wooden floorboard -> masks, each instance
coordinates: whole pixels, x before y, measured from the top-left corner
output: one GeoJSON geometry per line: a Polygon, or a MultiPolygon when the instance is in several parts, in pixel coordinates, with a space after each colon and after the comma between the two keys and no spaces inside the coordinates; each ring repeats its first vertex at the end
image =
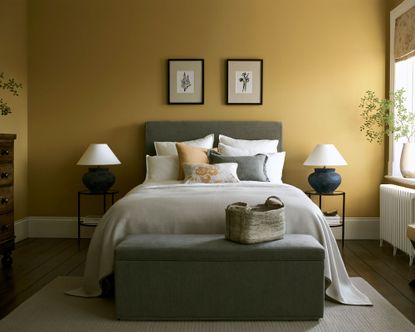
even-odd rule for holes
{"type": "Polygon", "coordinates": [[[32,259],[27,259],[27,256],[32,255],[32,252],[27,252],[25,257],[21,257],[21,254],[16,252],[16,258],[14,255],[13,258],[16,266],[13,265],[13,269],[5,270],[8,272],[5,285],[1,287],[0,294],[0,303],[5,300],[4,292],[10,294],[9,290],[12,289],[16,292],[18,292],[23,288],[28,287],[32,282],[48,272],[56,266],[61,261],[59,255],[64,253],[72,247],[73,247],[71,242],[69,239],[63,240],[49,247],[48,250],[41,253],[34,252],[32,259]]]}
{"type": "MultiPolygon", "coordinates": [[[[346,242],[343,256],[346,266],[350,265],[358,276],[363,278],[413,323],[415,324],[415,304],[411,299],[415,290],[409,286],[405,286],[401,278],[398,277],[396,272],[393,268],[386,266],[383,262],[382,256],[376,258],[366,251],[362,246],[366,241],[350,240],[346,242]],[[395,284],[396,280],[399,280],[399,284],[395,284]]],[[[412,275],[415,279],[415,271],[412,266],[412,275]]],[[[392,251],[387,255],[392,255],[392,251]]]]}
{"type": "MultiPolygon", "coordinates": [[[[80,250],[78,248],[76,239],[27,239],[18,243],[13,254],[14,263],[11,269],[0,268],[0,319],[55,278],[61,275],[82,276],[85,266],[85,261],[89,240],[82,240],[80,250]]],[[[346,240],[344,248],[341,252],[347,270],[350,276],[362,277],[368,282],[411,321],[415,324],[415,289],[408,285],[409,281],[415,278],[415,266],[408,266],[408,256],[399,251],[395,257],[392,253],[392,247],[386,243],[380,248],[379,241],[371,240],[346,240]]]]}
{"type": "Polygon", "coordinates": [[[71,249],[54,258],[56,263],[55,268],[49,270],[49,271],[28,287],[21,291],[14,297],[9,305],[15,307],[20,303],[38,291],[42,288],[47,284],[59,276],[66,275],[70,275],[70,273],[85,261],[86,252],[86,248],[79,250],[72,246],[71,249]]]}
{"type": "Polygon", "coordinates": [[[415,292],[409,285],[409,281],[413,279],[409,274],[405,276],[404,271],[398,264],[390,265],[385,262],[387,260],[381,260],[366,248],[366,246],[361,241],[353,242],[352,251],[358,256],[362,259],[375,271],[391,284],[405,297],[415,305],[415,292]]]}
{"type": "Polygon", "coordinates": [[[408,280],[413,280],[414,270],[409,264],[409,256],[402,252],[403,251],[398,250],[396,256],[393,256],[393,248],[391,245],[384,241],[382,246],[380,246],[379,241],[364,241],[360,244],[377,257],[382,257],[382,260],[385,264],[394,269],[405,278],[408,280]]]}
{"type": "MultiPolygon", "coordinates": [[[[0,275],[0,299],[2,299],[5,292],[10,293],[10,290],[14,290],[19,281],[28,276],[29,279],[33,279],[33,271],[40,268],[49,258],[55,254],[56,250],[59,250],[62,244],[66,240],[58,239],[46,239],[43,241],[31,241],[26,245],[16,247],[16,249],[13,253],[13,269],[2,269],[2,273],[0,275]]],[[[66,245],[71,245],[68,241],[66,245]]]]}
{"type": "Polygon", "coordinates": [[[83,276],[85,267],[85,263],[83,260],[80,264],[67,274],[69,275],[67,276],[83,276]]]}
{"type": "Polygon", "coordinates": [[[12,269],[1,269],[0,279],[5,282],[0,285],[0,318],[9,312],[25,300],[31,296],[59,275],[66,275],[85,261],[88,241],[84,241],[79,251],[76,240],[70,239],[38,239],[27,246],[24,246],[25,250],[20,251],[20,247],[17,247],[13,254],[14,263],[12,269]],[[37,243],[39,248],[31,248],[33,243],[37,243]],[[31,250],[27,251],[28,247],[31,250]]]}

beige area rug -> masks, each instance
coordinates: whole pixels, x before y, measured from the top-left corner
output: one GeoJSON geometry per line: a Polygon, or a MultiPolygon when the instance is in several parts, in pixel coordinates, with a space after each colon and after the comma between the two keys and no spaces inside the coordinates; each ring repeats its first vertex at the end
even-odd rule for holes
{"type": "Polygon", "coordinates": [[[154,331],[177,332],[232,331],[236,332],[267,331],[360,331],[385,331],[415,332],[415,326],[364,280],[360,278],[351,278],[357,287],[366,293],[374,303],[374,307],[347,306],[326,302],[324,318],[317,321],[268,322],[196,322],[139,322],[119,321],[115,319],[115,306],[113,301],[109,299],[94,298],[90,299],[72,297],[64,295],[65,290],[71,289],[81,286],[81,277],[58,277],[29,299],[0,321],[0,331],[12,332],[17,331],[28,332],[32,331],[41,332],[103,332],[154,331]]]}

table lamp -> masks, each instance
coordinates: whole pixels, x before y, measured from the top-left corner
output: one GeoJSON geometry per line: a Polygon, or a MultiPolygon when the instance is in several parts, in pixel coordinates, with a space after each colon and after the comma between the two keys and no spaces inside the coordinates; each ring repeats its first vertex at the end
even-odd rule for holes
{"type": "Polygon", "coordinates": [[[334,168],[326,168],[326,166],[338,166],[347,165],[347,163],[333,144],[318,144],[308,157],[304,163],[305,166],[320,166],[320,168],[315,168],[314,173],[311,173],[308,178],[309,183],[314,190],[319,193],[328,194],[333,193],[340,184],[341,182],[341,176],[337,173],[336,173],[334,168]]]}
{"type": "Polygon", "coordinates": [[[84,184],[90,191],[95,193],[100,192],[107,192],[115,182],[115,177],[113,173],[108,170],[110,169],[100,166],[109,165],[116,165],[121,163],[107,144],[90,144],[76,165],[96,166],[94,167],[90,167],[88,172],[84,174],[82,180],[84,184]]]}

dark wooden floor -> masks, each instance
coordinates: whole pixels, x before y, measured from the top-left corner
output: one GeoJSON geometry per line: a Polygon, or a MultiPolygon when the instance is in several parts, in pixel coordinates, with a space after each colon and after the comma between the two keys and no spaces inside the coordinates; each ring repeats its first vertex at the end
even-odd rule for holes
{"type": "MultiPolygon", "coordinates": [[[[62,275],[79,276],[83,274],[84,265],[88,243],[88,240],[82,240],[81,249],[78,251],[76,239],[27,239],[18,243],[13,254],[14,262],[12,269],[0,268],[0,319],[6,315],[16,307],[39,290],[56,277],[62,275]]],[[[415,324],[415,290],[408,285],[409,281],[415,278],[415,265],[409,268],[408,261],[408,256],[398,251],[397,257],[392,255],[392,247],[385,243],[383,247],[379,247],[379,242],[372,240],[350,240],[345,242],[345,247],[343,253],[344,260],[350,276],[359,276],[365,279],[410,320],[415,324]]]]}

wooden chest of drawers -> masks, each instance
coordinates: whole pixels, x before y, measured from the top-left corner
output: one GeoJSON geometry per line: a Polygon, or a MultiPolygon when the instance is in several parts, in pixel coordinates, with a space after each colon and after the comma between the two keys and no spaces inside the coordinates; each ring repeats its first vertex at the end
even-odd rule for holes
{"type": "Polygon", "coordinates": [[[14,215],[13,211],[14,209],[13,190],[14,176],[14,168],[13,164],[14,160],[14,141],[17,135],[11,134],[0,134],[0,254],[3,255],[2,262],[3,266],[10,266],[12,263],[11,253],[14,248],[14,215]]]}

